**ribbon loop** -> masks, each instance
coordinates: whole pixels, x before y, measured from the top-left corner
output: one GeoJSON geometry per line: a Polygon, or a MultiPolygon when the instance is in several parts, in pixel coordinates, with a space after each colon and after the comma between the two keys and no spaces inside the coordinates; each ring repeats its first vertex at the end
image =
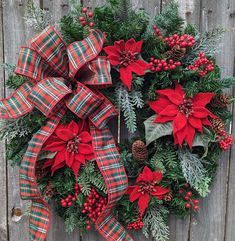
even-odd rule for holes
{"type": "Polygon", "coordinates": [[[32,90],[28,98],[31,102],[38,109],[47,117],[51,116],[53,111],[55,114],[55,109],[57,105],[64,97],[72,92],[65,84],[64,85],[65,81],[63,78],[47,78],[38,83],[32,90]]]}
{"type": "Polygon", "coordinates": [[[79,118],[84,119],[88,118],[98,107],[102,103],[103,99],[102,101],[97,95],[84,85],[82,83],[78,82],[77,83],[77,89],[75,94],[70,96],[66,101],[66,105],[72,112],[76,114],[79,118]]]}
{"type": "Polygon", "coordinates": [[[77,73],[86,63],[91,61],[96,58],[101,51],[104,43],[105,38],[103,33],[102,32],[98,30],[94,30],[84,40],[75,42],[69,45],[67,49],[67,51],[69,59],[69,77],[74,78],[77,73]]]}

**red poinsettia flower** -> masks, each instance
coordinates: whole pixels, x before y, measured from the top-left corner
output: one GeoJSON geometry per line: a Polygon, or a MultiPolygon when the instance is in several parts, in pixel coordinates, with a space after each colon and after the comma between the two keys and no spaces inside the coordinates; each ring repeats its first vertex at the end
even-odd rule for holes
{"type": "Polygon", "coordinates": [[[134,186],[128,187],[127,194],[131,195],[130,196],[130,201],[133,202],[137,200],[138,200],[138,204],[141,215],[143,214],[148,206],[150,199],[151,196],[155,196],[157,198],[161,200],[164,196],[166,194],[169,192],[169,189],[161,187],[156,185],[157,184],[162,180],[163,176],[164,175],[160,172],[152,172],[151,169],[146,166],[145,166],[142,173],[139,175],[136,181],[136,185],[134,186]]]}
{"type": "Polygon", "coordinates": [[[140,54],[143,42],[144,41],[139,41],[137,42],[132,38],[125,43],[124,40],[116,41],[115,40],[114,46],[108,46],[104,48],[104,50],[108,56],[108,57],[110,61],[111,65],[120,67],[119,68],[120,74],[120,78],[124,84],[130,90],[131,90],[132,80],[132,72],[133,72],[140,76],[144,75],[147,68],[148,68],[148,64],[144,61],[143,60],[138,58],[140,54]]]}
{"type": "Polygon", "coordinates": [[[203,131],[203,125],[211,125],[208,119],[209,116],[215,118],[216,116],[209,111],[205,106],[210,102],[215,93],[200,93],[196,94],[193,98],[188,98],[185,93],[181,85],[177,84],[175,89],[167,89],[155,91],[159,96],[156,101],[150,101],[149,104],[150,106],[158,115],[154,121],[156,123],[165,123],[173,120],[173,132],[174,140],[175,144],[179,144],[181,147],[184,140],[189,144],[190,148],[192,148],[192,145],[195,134],[195,129],[202,133],[203,131]]]}
{"type": "Polygon", "coordinates": [[[49,139],[46,143],[43,149],[47,151],[57,152],[54,158],[46,161],[43,167],[44,168],[51,166],[51,171],[53,176],[55,171],[65,166],[66,165],[73,170],[76,177],[77,175],[81,164],[85,164],[86,160],[90,160],[94,159],[94,152],[91,144],[90,143],[92,139],[89,133],[85,127],[84,120],[77,123],[75,121],[71,121],[68,125],[59,125],[56,129],[54,133],[49,139]]]}

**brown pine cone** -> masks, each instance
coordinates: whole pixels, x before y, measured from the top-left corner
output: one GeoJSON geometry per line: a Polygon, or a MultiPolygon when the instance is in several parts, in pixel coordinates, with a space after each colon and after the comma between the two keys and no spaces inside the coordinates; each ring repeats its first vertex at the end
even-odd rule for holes
{"type": "Polygon", "coordinates": [[[217,96],[211,101],[211,105],[216,108],[223,108],[230,104],[231,104],[231,98],[230,96],[225,94],[220,94],[222,95],[217,96]]]}
{"type": "Polygon", "coordinates": [[[52,183],[52,182],[49,181],[47,185],[44,190],[44,196],[45,196],[49,199],[50,199],[54,196],[55,192],[55,189],[52,183]]]}
{"type": "Polygon", "coordinates": [[[146,146],[144,142],[140,140],[136,140],[132,145],[132,153],[133,159],[137,161],[142,162],[148,159],[148,151],[146,146]]]}
{"type": "Polygon", "coordinates": [[[178,45],[176,45],[172,47],[172,49],[167,52],[167,55],[173,59],[173,60],[177,61],[184,57],[184,56],[186,52],[186,48],[182,48],[178,45]]]}
{"type": "Polygon", "coordinates": [[[165,195],[164,194],[163,200],[167,202],[170,202],[172,200],[173,196],[173,194],[171,190],[170,192],[165,195]]]}
{"type": "Polygon", "coordinates": [[[219,133],[217,134],[221,133],[225,131],[225,125],[223,121],[219,118],[213,118],[215,119],[211,119],[210,121],[212,125],[211,126],[212,130],[217,133],[219,133]]]}

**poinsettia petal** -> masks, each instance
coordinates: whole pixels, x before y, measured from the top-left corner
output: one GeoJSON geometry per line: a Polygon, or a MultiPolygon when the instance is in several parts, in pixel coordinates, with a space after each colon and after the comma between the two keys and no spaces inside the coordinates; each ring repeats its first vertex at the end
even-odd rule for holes
{"type": "Polygon", "coordinates": [[[144,71],[147,71],[145,70],[149,69],[149,64],[143,60],[142,59],[139,59],[135,60],[135,64],[136,62],[140,68],[144,71]]]}
{"type": "Polygon", "coordinates": [[[193,112],[193,116],[197,118],[207,118],[205,117],[209,116],[213,118],[215,118],[218,116],[216,116],[210,112],[210,111],[203,107],[194,107],[193,110],[194,110],[193,112]]]}
{"type": "Polygon", "coordinates": [[[52,174],[53,175],[55,171],[64,166],[65,164],[65,152],[58,152],[54,159],[54,163],[51,168],[52,174]]]}
{"type": "Polygon", "coordinates": [[[153,173],[151,169],[149,167],[145,166],[142,173],[140,174],[136,180],[136,183],[143,181],[146,182],[152,182],[153,180],[153,173]]]}
{"type": "Polygon", "coordinates": [[[74,161],[73,166],[72,164],[71,168],[73,171],[76,178],[78,176],[78,172],[80,168],[81,164],[79,161],[74,161]]]}
{"type": "Polygon", "coordinates": [[[175,133],[182,129],[186,126],[187,122],[187,119],[185,115],[180,112],[178,112],[177,116],[174,118],[173,123],[173,133],[175,133]]]}
{"type": "Polygon", "coordinates": [[[66,143],[63,141],[57,141],[53,143],[51,143],[49,144],[44,147],[43,146],[43,150],[54,152],[58,151],[62,151],[65,150],[66,146],[66,143]]]}
{"type": "Polygon", "coordinates": [[[123,67],[121,68],[120,69],[120,78],[123,83],[128,89],[129,91],[131,90],[132,80],[132,74],[131,70],[127,67],[123,67]]]}
{"type": "Polygon", "coordinates": [[[140,198],[141,194],[139,191],[139,187],[137,186],[135,186],[135,187],[130,194],[130,201],[133,202],[138,199],[140,198]]]}
{"type": "Polygon", "coordinates": [[[164,97],[161,97],[157,100],[153,101],[149,101],[148,103],[151,109],[155,111],[157,113],[159,113],[165,108],[172,103],[168,100],[168,99],[164,97]]]}
{"type": "Polygon", "coordinates": [[[168,97],[170,95],[171,95],[175,94],[175,90],[171,89],[164,89],[162,90],[158,90],[155,92],[159,95],[162,95],[168,97]]]}
{"type": "Polygon", "coordinates": [[[77,153],[75,155],[75,160],[83,164],[85,164],[86,163],[85,158],[85,156],[83,154],[77,153]]]}
{"type": "Polygon", "coordinates": [[[108,58],[111,64],[111,65],[116,66],[120,64],[120,57],[118,56],[113,55],[109,55],[108,58]]]}
{"type": "Polygon", "coordinates": [[[174,94],[171,94],[167,96],[168,98],[173,104],[178,105],[182,104],[183,102],[183,96],[180,95],[176,93],[172,93],[174,94]]]}
{"type": "Polygon", "coordinates": [[[125,45],[125,51],[129,52],[127,51],[129,51],[133,53],[137,52],[136,51],[136,43],[135,39],[132,38],[128,40],[125,45]]]}
{"type": "Polygon", "coordinates": [[[107,55],[120,56],[120,49],[119,45],[118,48],[115,46],[106,46],[108,47],[104,47],[103,49],[107,55]]]}
{"type": "Polygon", "coordinates": [[[56,170],[63,168],[65,166],[65,162],[64,162],[60,163],[60,164],[56,166],[52,166],[51,171],[51,176],[53,176],[56,170]]]}
{"type": "Polygon", "coordinates": [[[70,140],[74,138],[73,132],[67,128],[63,127],[65,128],[57,128],[55,131],[56,134],[61,140],[66,141],[70,140]]]}
{"type": "Polygon", "coordinates": [[[169,189],[161,187],[162,186],[155,186],[154,189],[155,189],[152,193],[151,191],[151,195],[152,195],[158,198],[158,199],[162,199],[163,195],[167,194],[169,191],[169,189]]]}
{"type": "Polygon", "coordinates": [[[154,123],[165,123],[171,121],[173,121],[174,117],[170,116],[161,116],[159,115],[155,118],[154,123]]]}
{"type": "Polygon", "coordinates": [[[211,122],[207,119],[209,118],[204,118],[206,119],[202,119],[202,124],[204,125],[211,126],[211,122]]]}
{"type": "Polygon", "coordinates": [[[195,128],[196,129],[198,129],[201,133],[202,129],[202,123],[201,119],[195,118],[194,116],[190,116],[188,119],[189,122],[191,126],[195,128]]]}
{"type": "Polygon", "coordinates": [[[71,167],[74,161],[74,158],[75,156],[73,152],[68,152],[70,151],[66,150],[65,155],[66,165],[69,167],[71,167]]]}
{"type": "Polygon", "coordinates": [[[50,159],[46,160],[42,167],[42,169],[45,169],[53,165],[54,161],[54,159],[50,159]]]}
{"type": "Polygon", "coordinates": [[[91,160],[95,159],[95,154],[93,153],[89,154],[84,155],[86,160],[91,160]]]}
{"type": "Polygon", "coordinates": [[[138,204],[140,211],[141,214],[145,214],[144,213],[148,206],[150,198],[149,194],[145,193],[146,194],[142,195],[141,196],[139,199],[138,204]]]}
{"type": "Polygon", "coordinates": [[[177,105],[172,104],[170,105],[169,105],[160,112],[159,115],[164,116],[175,116],[179,113],[179,109],[177,105]]]}
{"type": "Polygon", "coordinates": [[[118,40],[120,41],[116,41],[114,42],[114,46],[120,53],[120,51],[124,51],[125,49],[125,44],[124,40],[118,40]]]}
{"type": "Polygon", "coordinates": [[[186,137],[187,137],[188,128],[187,124],[184,128],[179,131],[175,133],[175,135],[177,138],[177,143],[178,141],[177,145],[178,144],[182,147],[183,142],[186,137]]]}
{"type": "Polygon", "coordinates": [[[190,125],[188,125],[188,129],[186,139],[188,144],[190,148],[191,150],[192,148],[193,140],[195,136],[195,129],[190,125]]]}
{"type": "Polygon", "coordinates": [[[163,173],[161,172],[153,172],[153,175],[154,179],[153,177],[154,181],[161,181],[163,177],[163,173]]]}
{"type": "Polygon", "coordinates": [[[141,67],[141,65],[140,65],[136,62],[132,62],[134,63],[131,63],[128,67],[131,71],[140,76],[144,75],[145,74],[145,70],[147,69],[141,67]]]}
{"type": "Polygon", "coordinates": [[[205,107],[211,100],[215,95],[215,93],[199,93],[195,95],[193,99],[193,103],[195,107],[205,107]]]}
{"type": "Polygon", "coordinates": [[[67,128],[72,132],[75,137],[77,135],[79,131],[79,127],[77,123],[76,122],[72,120],[69,124],[67,128]]]}
{"type": "Polygon", "coordinates": [[[82,154],[90,154],[94,152],[94,151],[91,145],[82,143],[81,142],[78,146],[78,151],[82,154]]]}
{"type": "Polygon", "coordinates": [[[129,195],[130,195],[135,188],[137,186],[129,186],[127,189],[126,194],[129,195]]]}
{"type": "Polygon", "coordinates": [[[183,87],[182,87],[178,82],[175,87],[175,92],[179,94],[180,96],[184,96],[185,94],[183,87]]]}
{"type": "Polygon", "coordinates": [[[142,48],[143,42],[143,40],[136,42],[136,52],[139,53],[140,53],[142,48]]]}
{"type": "Polygon", "coordinates": [[[90,134],[86,131],[84,131],[80,133],[79,136],[81,142],[83,143],[87,143],[91,142],[92,139],[90,134]]]}

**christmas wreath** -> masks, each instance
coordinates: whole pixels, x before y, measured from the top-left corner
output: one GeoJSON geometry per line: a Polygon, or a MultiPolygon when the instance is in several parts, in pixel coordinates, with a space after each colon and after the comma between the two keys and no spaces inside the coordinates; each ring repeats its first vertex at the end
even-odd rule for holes
{"type": "Polygon", "coordinates": [[[45,240],[50,220],[50,202],[55,206],[60,216],[64,219],[67,231],[72,232],[76,227],[85,232],[94,225],[107,240],[133,240],[126,230],[131,229],[141,229],[146,237],[152,236],[157,240],[167,240],[169,232],[166,222],[169,212],[182,217],[199,210],[199,199],[206,196],[213,181],[221,151],[229,149],[233,140],[226,127],[231,122],[231,113],[227,106],[233,101],[232,97],[223,93],[223,89],[235,85],[235,78],[221,78],[220,69],[215,62],[215,54],[224,29],[216,29],[207,33],[199,33],[196,27],[190,24],[186,25],[179,16],[177,3],[171,2],[152,22],[144,11],[135,11],[130,8],[125,0],[120,1],[110,0],[103,6],[92,9],[75,5],[72,11],[61,19],[57,25],[58,32],[52,25],[45,26],[48,19],[44,12],[31,5],[28,10],[26,20],[40,32],[29,41],[29,46],[21,46],[17,66],[5,65],[9,75],[7,85],[15,90],[9,98],[0,101],[0,116],[4,120],[0,133],[2,138],[7,138],[7,157],[12,163],[20,165],[20,191],[22,199],[31,200],[30,223],[30,239],[40,241],[45,240]],[[120,138],[124,126],[132,134],[125,140],[120,138]],[[115,118],[109,128],[108,120],[113,117],[115,118]]]}

